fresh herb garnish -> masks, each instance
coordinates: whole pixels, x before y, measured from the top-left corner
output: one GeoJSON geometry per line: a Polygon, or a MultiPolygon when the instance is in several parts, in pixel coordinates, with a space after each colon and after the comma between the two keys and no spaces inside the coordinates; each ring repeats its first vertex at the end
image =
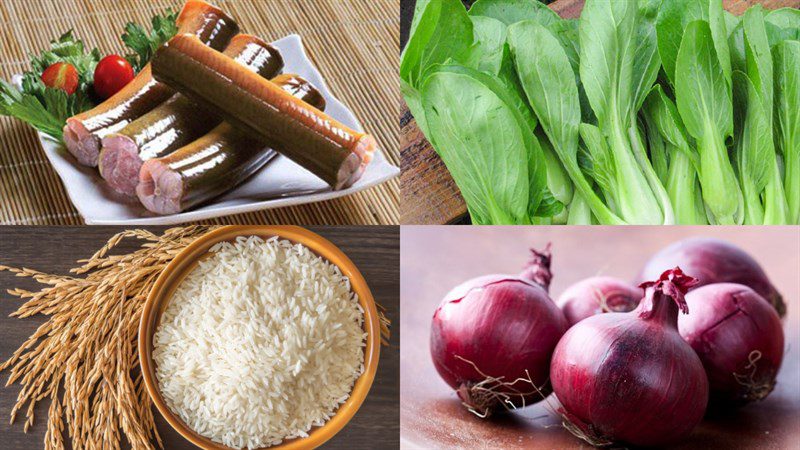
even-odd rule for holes
{"type": "Polygon", "coordinates": [[[79,75],[80,84],[79,91],[83,90],[92,84],[94,68],[101,57],[99,50],[95,48],[86,53],[84,43],[73,36],[73,30],[69,30],[58,38],[50,42],[51,50],[44,51],[37,55],[30,55],[32,70],[23,75],[23,86],[33,86],[37,83],[41,84],[40,76],[50,65],[60,62],[64,62],[74,66],[79,75]]]}
{"type": "Polygon", "coordinates": [[[154,16],[151,21],[152,28],[149,32],[139,25],[134,23],[127,23],[125,27],[125,32],[122,36],[122,40],[133,52],[126,55],[126,59],[130,62],[137,74],[150,60],[151,60],[156,50],[170,39],[177,33],[178,29],[176,22],[177,14],[168,8],[163,16],[159,15],[154,16]]]}
{"type": "MultiPolygon", "coordinates": [[[[60,140],[64,121],[49,111],[45,105],[35,95],[22,93],[4,80],[0,80],[0,115],[6,115],[15,117],[30,124],[35,128],[56,139],[60,140]]],[[[66,97],[66,93],[62,91],[48,88],[41,97],[51,99],[45,103],[59,103],[54,101],[60,94],[66,97]]]]}
{"type": "Polygon", "coordinates": [[[32,70],[24,73],[22,77],[21,90],[7,82],[0,80],[0,114],[16,117],[28,123],[33,127],[59,141],[62,141],[62,129],[67,118],[91,108],[95,105],[90,96],[94,69],[100,58],[100,52],[96,49],[87,52],[82,41],[75,38],[71,30],[51,42],[50,49],[42,52],[38,55],[31,55],[32,70]],[[79,75],[79,85],[74,94],[68,95],[63,90],[46,87],[41,79],[41,75],[47,67],[60,61],[75,67],[79,75]]]}

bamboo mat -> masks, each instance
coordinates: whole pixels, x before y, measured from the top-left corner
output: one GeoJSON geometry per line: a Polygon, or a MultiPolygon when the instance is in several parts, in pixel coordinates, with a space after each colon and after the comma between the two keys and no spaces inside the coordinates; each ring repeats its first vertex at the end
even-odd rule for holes
{"type": "MultiPolygon", "coordinates": [[[[399,0],[211,0],[237,20],[243,32],[257,35],[267,40],[275,40],[292,33],[301,35],[310,57],[321,71],[334,95],[351,108],[367,130],[375,136],[390,162],[399,167],[398,106],[401,102],[397,77],[399,62],[399,0]]],[[[72,28],[88,47],[97,47],[103,54],[123,52],[123,46],[119,38],[127,21],[148,25],[151,17],[169,7],[177,11],[182,5],[182,0],[1,0],[0,5],[0,77],[9,81],[12,75],[29,69],[28,54],[47,48],[51,39],[72,28]]],[[[58,176],[49,164],[33,129],[14,119],[0,116],[0,225],[23,224],[72,225],[83,224],[83,220],[72,205],[58,176]]],[[[395,179],[381,185],[341,199],[212,219],[206,223],[373,224],[396,224],[399,220],[399,181],[395,179]]]]}

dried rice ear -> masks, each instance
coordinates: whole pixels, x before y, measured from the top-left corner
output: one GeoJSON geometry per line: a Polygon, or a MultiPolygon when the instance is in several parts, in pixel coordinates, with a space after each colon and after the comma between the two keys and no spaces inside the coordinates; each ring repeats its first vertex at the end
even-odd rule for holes
{"type": "Polygon", "coordinates": [[[126,439],[133,448],[163,447],[154,422],[150,398],[143,385],[136,346],[139,322],[145,300],[162,269],[187,245],[210,230],[210,227],[194,226],[170,229],[159,235],[143,230],[127,230],[115,235],[89,259],[81,261],[71,272],[82,277],[48,274],[32,270],[0,266],[0,271],[9,271],[21,277],[29,277],[46,286],[36,292],[12,288],[8,293],[26,300],[12,315],[21,318],[42,314],[50,317],[0,367],[10,372],[8,383],[19,383],[22,389],[11,412],[11,421],[24,407],[26,420],[23,428],[26,432],[34,422],[34,406],[41,400],[50,399],[44,446],[46,450],[66,448],[64,428],[68,430],[72,448],[120,448],[126,439]],[[141,240],[140,248],[132,253],[110,255],[111,250],[127,239],[141,240]]]}

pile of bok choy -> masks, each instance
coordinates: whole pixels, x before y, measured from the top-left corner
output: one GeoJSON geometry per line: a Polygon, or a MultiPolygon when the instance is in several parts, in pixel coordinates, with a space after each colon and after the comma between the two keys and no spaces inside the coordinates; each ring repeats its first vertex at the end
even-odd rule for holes
{"type": "Polygon", "coordinates": [[[788,8],[768,11],[756,4],[739,17],[722,10],[722,0],[587,0],[580,19],[563,19],[538,0],[477,0],[468,11],[459,0],[419,0],[400,65],[401,91],[421,130],[441,157],[462,192],[474,224],[800,224],[800,9],[788,8]]]}

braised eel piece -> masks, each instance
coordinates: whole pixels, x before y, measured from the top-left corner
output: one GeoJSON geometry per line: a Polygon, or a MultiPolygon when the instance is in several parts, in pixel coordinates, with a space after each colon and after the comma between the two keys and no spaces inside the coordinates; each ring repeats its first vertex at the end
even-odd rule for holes
{"type": "MultiPolygon", "coordinates": [[[[109,134],[103,138],[99,159],[99,170],[101,175],[115,191],[135,197],[141,165],[145,160],[165,156],[207,133],[222,122],[222,118],[211,110],[195,103],[180,93],[175,93],[171,98],[154,109],[133,121],[117,132],[109,134]]],[[[284,64],[281,56],[277,49],[254,36],[241,34],[231,40],[224,53],[249,70],[268,79],[280,74],[284,64]]]]}
{"type": "MultiPolygon", "coordinates": [[[[142,167],[136,192],[142,204],[149,210],[158,214],[174,214],[188,209],[224,193],[246,180],[270,161],[277,154],[274,150],[246,132],[236,128],[224,121],[206,135],[190,144],[166,156],[145,161],[142,167]]],[[[325,110],[325,101],[321,94],[307,81],[295,75],[286,74],[276,77],[273,82],[291,95],[321,110],[325,110]]]]}
{"type": "MultiPolygon", "coordinates": [[[[90,110],[69,118],[64,128],[64,138],[68,151],[75,156],[79,163],[92,167],[97,166],[102,137],[109,133],[119,130],[132,121],[146,113],[170,98],[174,93],[173,89],[155,80],[152,75],[151,67],[148,63],[130,83],[110,98],[90,110]]],[[[196,36],[199,44],[216,49],[224,49],[232,37],[238,33],[239,28],[235,21],[218,8],[199,0],[188,0],[177,18],[179,33],[188,33],[196,36]]]]}
{"type": "Polygon", "coordinates": [[[293,96],[277,85],[243,68],[232,59],[204,45],[196,36],[178,35],[159,49],[151,62],[156,79],[170,86],[201,104],[220,113],[226,121],[289,158],[326,182],[334,189],[342,189],[350,186],[360,178],[374,154],[376,142],[372,136],[353,130],[309,104],[293,96]]]}

